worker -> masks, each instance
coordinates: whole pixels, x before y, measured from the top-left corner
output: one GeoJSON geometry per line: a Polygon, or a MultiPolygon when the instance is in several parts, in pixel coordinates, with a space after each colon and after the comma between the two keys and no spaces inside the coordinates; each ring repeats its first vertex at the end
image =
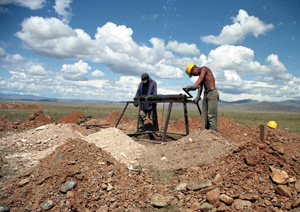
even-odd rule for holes
{"type": "MultiPolygon", "coordinates": [[[[155,80],[151,79],[147,73],[143,73],[141,76],[141,81],[136,92],[135,98],[144,97],[146,97],[152,95],[157,95],[157,84],[155,80]]],[[[144,126],[144,122],[148,116],[150,120],[153,120],[153,123],[156,128],[157,126],[157,118],[156,103],[144,103],[140,104],[139,124],[140,127],[138,131],[142,131],[144,126]]],[[[138,107],[138,103],[134,103],[135,106],[138,107]]]]}
{"type": "Polygon", "coordinates": [[[269,127],[276,130],[277,128],[277,123],[274,121],[269,121],[267,125],[269,127]]]}
{"type": "Polygon", "coordinates": [[[196,97],[193,101],[197,105],[201,99],[201,95],[203,87],[204,87],[204,94],[202,106],[202,112],[204,113],[205,117],[205,129],[209,129],[212,130],[217,131],[217,124],[218,106],[219,94],[215,86],[215,80],[214,76],[212,72],[209,68],[204,66],[202,67],[198,67],[194,64],[189,64],[186,68],[186,74],[190,77],[194,76],[198,76],[198,78],[194,85],[190,85],[185,88],[189,91],[198,89],[198,93],[196,97]]]}

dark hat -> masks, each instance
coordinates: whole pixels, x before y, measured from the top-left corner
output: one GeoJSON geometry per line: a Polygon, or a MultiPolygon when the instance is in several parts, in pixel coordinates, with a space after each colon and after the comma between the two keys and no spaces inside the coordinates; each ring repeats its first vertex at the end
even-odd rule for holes
{"type": "Polygon", "coordinates": [[[143,83],[147,83],[147,82],[149,79],[149,75],[147,73],[143,73],[141,76],[141,79],[143,83]]]}

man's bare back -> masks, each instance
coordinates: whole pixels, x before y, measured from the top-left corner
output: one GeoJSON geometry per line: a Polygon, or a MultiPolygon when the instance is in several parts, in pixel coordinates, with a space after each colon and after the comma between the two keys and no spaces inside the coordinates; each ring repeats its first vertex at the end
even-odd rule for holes
{"type": "Polygon", "coordinates": [[[202,67],[200,67],[194,66],[191,71],[191,75],[195,76],[199,76],[199,77],[194,85],[195,86],[199,87],[199,94],[201,94],[202,88],[203,85],[205,90],[205,91],[209,91],[210,89],[214,89],[215,87],[215,79],[212,72],[209,68],[204,66],[202,67]]]}

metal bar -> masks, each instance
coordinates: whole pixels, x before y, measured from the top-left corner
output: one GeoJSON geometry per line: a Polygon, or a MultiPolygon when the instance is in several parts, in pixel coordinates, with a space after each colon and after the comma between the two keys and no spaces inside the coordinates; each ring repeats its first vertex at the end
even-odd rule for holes
{"type": "Polygon", "coordinates": [[[193,98],[193,97],[189,92],[189,90],[188,92],[186,88],[183,88],[183,89],[188,96],[188,98],[193,98]]]}
{"type": "Polygon", "coordinates": [[[158,120],[157,111],[157,107],[156,106],[158,105],[154,104],[153,104],[152,108],[153,112],[152,115],[152,119],[155,131],[159,131],[158,120]]]}
{"type": "Polygon", "coordinates": [[[202,115],[201,110],[199,104],[200,101],[199,100],[196,104],[199,112],[200,113],[200,117],[201,117],[201,113],[202,115]]]}
{"type": "Polygon", "coordinates": [[[138,117],[137,121],[138,119],[137,124],[137,129],[136,133],[138,133],[139,126],[140,120],[140,113],[141,109],[139,105],[138,116],[138,117]]]}
{"type": "Polygon", "coordinates": [[[166,118],[164,130],[163,134],[162,141],[165,142],[165,139],[168,126],[170,116],[172,108],[173,102],[170,102],[169,104],[167,117],[166,118]]]}
{"type": "Polygon", "coordinates": [[[148,100],[144,100],[128,101],[128,103],[139,103],[137,104],[146,103],[166,103],[168,102],[181,103],[185,102],[190,103],[195,103],[192,100],[188,99],[186,100],[156,100],[154,101],[150,100],[152,101],[148,100]]]}
{"type": "Polygon", "coordinates": [[[130,102],[127,102],[125,107],[122,112],[122,113],[115,126],[116,127],[117,127],[122,117],[126,110],[129,103],[130,102]]]}
{"type": "Polygon", "coordinates": [[[144,96],[136,98],[133,99],[136,101],[157,101],[174,100],[183,101],[188,97],[184,94],[178,94],[180,95],[176,94],[178,95],[154,95],[144,96]]]}
{"type": "Polygon", "coordinates": [[[186,134],[187,136],[189,134],[189,130],[188,119],[188,114],[187,109],[186,102],[183,102],[184,114],[185,120],[186,134]]]}

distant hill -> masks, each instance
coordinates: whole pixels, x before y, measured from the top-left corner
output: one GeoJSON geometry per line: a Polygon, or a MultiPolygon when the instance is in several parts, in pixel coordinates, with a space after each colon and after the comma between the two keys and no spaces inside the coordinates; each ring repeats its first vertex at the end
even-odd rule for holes
{"type": "Polygon", "coordinates": [[[27,95],[9,94],[4,94],[0,93],[0,101],[1,99],[6,100],[10,100],[27,101],[33,101],[50,102],[105,102],[109,103],[114,101],[98,100],[94,100],[76,99],[69,99],[57,98],[53,98],[39,97],[32,95],[27,95]]]}

